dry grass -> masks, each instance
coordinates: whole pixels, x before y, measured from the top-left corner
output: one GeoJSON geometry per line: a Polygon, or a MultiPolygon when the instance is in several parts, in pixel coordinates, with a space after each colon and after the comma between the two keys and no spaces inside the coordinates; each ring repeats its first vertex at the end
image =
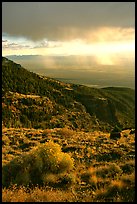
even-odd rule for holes
{"type": "MultiPolygon", "coordinates": [[[[74,171],[76,181],[73,187],[73,192],[71,188],[67,190],[43,187],[37,187],[30,190],[29,194],[23,186],[20,189],[10,188],[2,190],[2,196],[3,202],[73,202],[125,202],[134,201],[135,187],[135,134],[129,134],[129,130],[122,131],[122,135],[120,139],[116,141],[110,139],[110,134],[101,132],[89,132],[75,131],[66,128],[44,129],[46,130],[37,129],[17,128],[19,129],[11,128],[6,128],[2,130],[3,135],[2,152],[2,163],[5,164],[25,152],[28,152],[42,143],[45,143],[50,140],[60,145],[63,151],[67,150],[75,162],[74,171]],[[22,148],[22,145],[27,148],[22,148]]],[[[56,178],[50,173],[44,178],[50,183],[56,183],[56,178]]]]}
{"type": "Polygon", "coordinates": [[[17,188],[16,187],[16,186],[11,187],[13,188],[7,189],[3,189],[2,192],[2,202],[74,202],[75,200],[75,195],[70,191],[57,190],[52,188],[48,189],[44,188],[36,187],[34,189],[30,189],[29,193],[28,191],[27,193],[27,189],[23,187],[17,188]]]}

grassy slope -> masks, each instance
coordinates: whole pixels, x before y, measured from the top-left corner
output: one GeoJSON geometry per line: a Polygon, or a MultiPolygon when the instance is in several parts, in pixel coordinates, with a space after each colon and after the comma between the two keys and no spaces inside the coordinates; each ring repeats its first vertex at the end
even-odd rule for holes
{"type": "Polygon", "coordinates": [[[110,201],[114,202],[117,201],[134,201],[135,169],[135,134],[129,134],[129,130],[122,131],[122,137],[116,141],[109,138],[109,133],[97,132],[87,133],[80,131],[75,131],[65,128],[59,128],[42,130],[19,128],[18,129],[12,128],[5,128],[3,131],[3,154],[2,152],[3,160],[3,165],[10,161],[14,158],[26,152],[28,152],[36,146],[47,141],[51,140],[58,144],[62,147],[62,151],[69,153],[75,162],[75,167],[73,170],[76,180],[75,184],[69,189],[67,191],[59,188],[49,187],[30,189],[29,194],[26,188],[19,188],[14,187],[9,189],[3,189],[3,201],[43,201],[79,201],[83,202],[110,201]]]}

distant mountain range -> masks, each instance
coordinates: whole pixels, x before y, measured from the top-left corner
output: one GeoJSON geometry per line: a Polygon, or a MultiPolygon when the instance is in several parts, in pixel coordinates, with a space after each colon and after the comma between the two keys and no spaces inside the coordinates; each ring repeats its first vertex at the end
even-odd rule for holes
{"type": "Polygon", "coordinates": [[[83,85],[71,84],[67,83],[34,73],[27,70],[20,65],[2,56],[2,121],[4,127],[19,127],[40,128],[44,128],[69,127],[73,129],[79,129],[87,131],[98,130],[110,130],[116,125],[124,129],[127,128],[134,128],[135,124],[135,90],[128,88],[113,87],[101,88],[91,88],[83,85]]]}

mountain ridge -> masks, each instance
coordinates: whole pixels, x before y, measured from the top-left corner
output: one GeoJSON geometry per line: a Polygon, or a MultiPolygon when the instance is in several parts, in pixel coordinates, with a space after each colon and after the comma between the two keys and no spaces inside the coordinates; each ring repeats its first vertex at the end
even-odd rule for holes
{"type": "Polygon", "coordinates": [[[73,129],[83,129],[87,131],[94,129],[108,130],[117,125],[123,128],[134,128],[135,122],[134,114],[135,104],[135,91],[130,88],[113,87],[101,88],[92,88],[81,85],[71,84],[59,81],[49,77],[39,75],[29,71],[24,68],[19,64],[17,64],[10,60],[2,56],[2,95],[3,93],[2,102],[2,118],[4,126],[15,127],[23,127],[46,128],[63,127],[67,126],[73,129]]]}

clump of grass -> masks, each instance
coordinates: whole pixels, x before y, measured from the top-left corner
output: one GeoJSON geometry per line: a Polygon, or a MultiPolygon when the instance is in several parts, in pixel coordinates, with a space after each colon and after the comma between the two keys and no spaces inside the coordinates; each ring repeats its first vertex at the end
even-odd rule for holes
{"type": "Polygon", "coordinates": [[[91,166],[88,170],[81,174],[81,180],[87,184],[89,185],[92,190],[97,190],[95,189],[99,188],[100,185],[102,181],[102,179],[98,178],[96,174],[96,168],[92,167],[91,166]]]}
{"type": "Polygon", "coordinates": [[[110,151],[106,153],[100,154],[97,155],[97,161],[102,162],[100,161],[104,161],[111,162],[113,160],[117,160],[121,159],[121,158],[124,154],[124,152],[119,149],[111,149],[110,151]]]}
{"type": "Polygon", "coordinates": [[[43,136],[48,136],[52,133],[52,129],[44,129],[42,135],[43,136]]]}
{"type": "Polygon", "coordinates": [[[120,165],[122,166],[120,166],[123,171],[123,173],[131,174],[132,173],[135,171],[135,162],[132,160],[126,163],[120,165]]]}
{"type": "Polygon", "coordinates": [[[127,186],[131,186],[129,187],[134,186],[135,182],[135,173],[133,173],[128,175],[127,174],[123,174],[123,177],[122,175],[121,179],[126,185],[127,186]]]}
{"type": "Polygon", "coordinates": [[[62,137],[63,135],[63,138],[67,138],[65,139],[70,138],[71,138],[74,133],[74,131],[66,127],[59,129],[58,132],[62,137]]]}
{"type": "Polygon", "coordinates": [[[104,178],[113,178],[119,174],[123,173],[122,172],[121,168],[116,164],[114,163],[110,163],[112,164],[97,167],[96,171],[96,175],[99,177],[104,178]]]}
{"type": "Polygon", "coordinates": [[[134,175],[126,175],[124,176],[123,176],[119,179],[111,180],[110,185],[109,185],[104,189],[100,189],[96,191],[96,195],[94,199],[95,201],[106,202],[134,202],[135,200],[135,184],[134,175]]]}
{"type": "Polygon", "coordinates": [[[7,135],[3,135],[2,138],[2,145],[9,145],[10,141],[11,142],[8,136],[7,135]]]}
{"type": "Polygon", "coordinates": [[[111,179],[112,179],[120,175],[121,175],[122,171],[120,167],[114,163],[112,163],[107,165],[106,165],[94,167],[93,166],[91,167],[86,171],[81,174],[81,180],[86,183],[87,183],[88,185],[89,183],[93,190],[94,189],[98,189],[102,187],[104,187],[110,183],[111,179]]]}
{"type": "Polygon", "coordinates": [[[90,182],[90,178],[94,175],[95,175],[95,168],[94,167],[90,167],[90,168],[82,173],[81,174],[81,180],[84,182],[89,183],[90,182]]]}
{"type": "Polygon", "coordinates": [[[113,202],[117,200],[117,199],[121,199],[119,198],[120,196],[120,194],[124,186],[124,183],[121,181],[116,180],[112,180],[110,184],[111,185],[109,185],[104,189],[100,189],[97,191],[96,192],[95,200],[97,201],[106,202],[113,202]]]}

